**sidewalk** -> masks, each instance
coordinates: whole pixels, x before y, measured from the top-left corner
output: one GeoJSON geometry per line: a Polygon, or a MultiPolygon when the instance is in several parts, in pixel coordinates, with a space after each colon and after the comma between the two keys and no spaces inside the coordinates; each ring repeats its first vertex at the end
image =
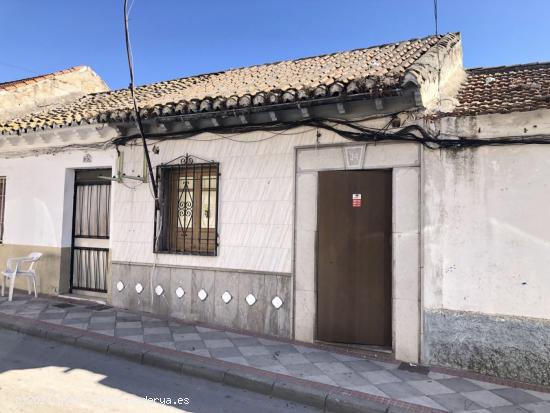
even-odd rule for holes
{"type": "Polygon", "coordinates": [[[526,385],[516,388],[512,382],[476,375],[458,373],[454,375],[443,369],[432,369],[427,375],[400,369],[397,362],[375,360],[356,354],[338,350],[210,328],[94,304],[47,297],[31,298],[26,295],[16,294],[13,302],[8,302],[6,297],[0,297],[0,326],[134,359],[140,362],[180,371],[228,384],[319,407],[327,411],[400,412],[439,412],[443,411],[481,413],[550,412],[550,393],[542,392],[543,387],[526,385]]]}

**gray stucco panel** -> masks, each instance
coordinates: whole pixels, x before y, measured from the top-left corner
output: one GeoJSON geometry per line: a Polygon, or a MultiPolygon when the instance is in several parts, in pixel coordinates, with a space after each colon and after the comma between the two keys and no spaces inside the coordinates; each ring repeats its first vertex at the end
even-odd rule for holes
{"type": "Polygon", "coordinates": [[[550,321],[538,319],[506,316],[495,316],[477,313],[443,310],[426,310],[424,320],[425,345],[424,350],[424,362],[430,364],[472,370],[480,373],[550,386],[550,321]]]}
{"type": "Polygon", "coordinates": [[[291,278],[288,274],[245,272],[226,270],[157,266],[123,263],[112,263],[112,302],[113,306],[179,318],[191,322],[202,322],[230,328],[289,338],[291,333],[292,311],[291,278]],[[278,310],[273,306],[272,300],[276,295],[281,298],[283,304],[278,310]],[[246,296],[253,293],[257,301],[251,306],[246,301],[246,296]],[[202,288],[209,294],[204,301],[199,299],[198,293],[202,288]],[[232,295],[231,301],[225,303],[221,297],[226,291],[232,295]],[[179,286],[186,292],[180,299],[174,293],[179,286]],[[121,280],[125,286],[122,291],[117,291],[116,284],[121,280]],[[144,287],[141,293],[136,293],[135,286],[138,282],[144,287]],[[162,293],[158,296],[154,290],[159,284],[162,288],[162,293]]]}

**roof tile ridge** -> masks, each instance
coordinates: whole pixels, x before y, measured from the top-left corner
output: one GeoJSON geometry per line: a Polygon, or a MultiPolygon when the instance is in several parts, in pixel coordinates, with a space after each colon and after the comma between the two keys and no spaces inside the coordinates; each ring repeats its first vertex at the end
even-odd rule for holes
{"type": "Polygon", "coordinates": [[[405,86],[411,83],[417,86],[421,84],[424,79],[428,78],[431,73],[433,59],[437,60],[438,59],[440,48],[447,52],[453,48],[456,44],[460,42],[461,38],[460,32],[450,32],[443,35],[439,35],[439,39],[412,64],[408,67],[403,76],[402,86],[405,86]]]}

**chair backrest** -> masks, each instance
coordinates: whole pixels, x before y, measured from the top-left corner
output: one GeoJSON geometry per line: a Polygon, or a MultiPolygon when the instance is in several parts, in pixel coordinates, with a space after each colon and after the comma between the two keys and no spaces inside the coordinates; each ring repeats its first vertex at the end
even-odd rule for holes
{"type": "Polygon", "coordinates": [[[33,252],[29,254],[28,257],[34,261],[38,261],[41,257],[43,254],[39,252],[33,252]]]}
{"type": "Polygon", "coordinates": [[[40,259],[43,254],[39,252],[33,252],[26,256],[30,259],[27,261],[31,262],[31,263],[28,269],[30,270],[34,269],[35,263],[40,259]]]}
{"type": "Polygon", "coordinates": [[[38,252],[33,252],[26,256],[20,257],[8,258],[7,263],[7,272],[11,273],[15,271],[16,267],[18,270],[18,272],[26,271],[30,271],[34,269],[35,263],[41,258],[43,254],[38,252]]]}

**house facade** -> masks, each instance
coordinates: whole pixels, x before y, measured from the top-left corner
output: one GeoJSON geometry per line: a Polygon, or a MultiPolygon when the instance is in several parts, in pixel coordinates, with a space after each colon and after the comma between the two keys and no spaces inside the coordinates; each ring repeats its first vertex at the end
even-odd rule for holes
{"type": "Polygon", "coordinates": [[[136,89],[155,179],[150,176],[127,90],[90,94],[46,111],[14,118],[0,126],[0,177],[4,177],[5,194],[1,259],[37,250],[46,253],[40,267],[40,291],[49,294],[72,294],[98,297],[113,305],[212,325],[311,342],[334,343],[393,353],[398,360],[463,368],[538,383],[550,384],[548,295],[550,283],[545,275],[550,237],[545,216],[550,158],[545,144],[550,130],[550,64],[485,69],[463,70],[460,35],[448,34],[336,54],[233,70],[143,86],[136,89]]]}

